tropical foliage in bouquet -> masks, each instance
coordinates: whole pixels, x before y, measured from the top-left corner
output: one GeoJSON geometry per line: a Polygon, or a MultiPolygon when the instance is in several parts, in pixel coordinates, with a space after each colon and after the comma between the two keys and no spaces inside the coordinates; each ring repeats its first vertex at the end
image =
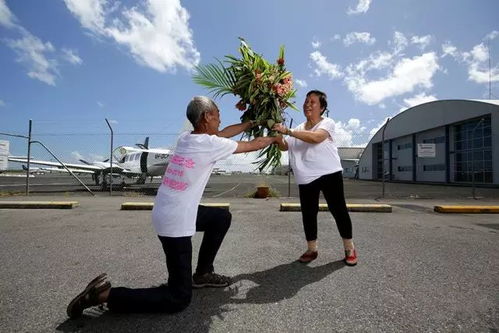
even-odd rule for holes
{"type": "MultiPolygon", "coordinates": [[[[298,110],[291,100],[295,95],[296,91],[293,87],[292,74],[285,69],[284,49],[282,45],[276,63],[270,63],[260,55],[254,52],[244,39],[240,38],[239,58],[229,55],[225,56],[225,60],[203,66],[198,66],[193,78],[195,82],[209,89],[215,98],[228,94],[233,94],[241,98],[235,107],[243,112],[240,118],[242,122],[253,120],[259,125],[254,127],[245,133],[248,138],[264,136],[276,136],[276,132],[271,130],[273,125],[284,121],[283,112],[288,107],[298,110]]],[[[280,165],[281,153],[276,145],[271,145],[260,152],[259,156],[258,167],[261,172],[268,167],[275,167],[280,165]]]]}

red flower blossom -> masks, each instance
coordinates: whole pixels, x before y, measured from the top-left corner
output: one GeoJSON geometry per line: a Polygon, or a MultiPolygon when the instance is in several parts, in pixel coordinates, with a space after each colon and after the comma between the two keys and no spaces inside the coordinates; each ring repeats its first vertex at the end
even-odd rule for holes
{"type": "Polygon", "coordinates": [[[237,109],[241,111],[245,111],[247,106],[245,102],[242,100],[241,100],[235,105],[237,109]]]}
{"type": "Polygon", "coordinates": [[[280,58],[277,60],[277,64],[281,66],[283,66],[285,62],[284,59],[285,58],[280,58]]]}

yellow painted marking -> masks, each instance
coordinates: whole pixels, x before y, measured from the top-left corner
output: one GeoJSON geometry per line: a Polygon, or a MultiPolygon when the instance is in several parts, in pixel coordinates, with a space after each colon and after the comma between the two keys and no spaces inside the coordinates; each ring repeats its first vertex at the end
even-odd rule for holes
{"type": "Polygon", "coordinates": [[[0,201],[0,209],[71,209],[75,207],[79,206],[79,202],[75,201],[0,201]]]}
{"type": "Polygon", "coordinates": [[[463,205],[457,205],[453,206],[449,205],[442,206],[434,206],[434,211],[441,213],[472,213],[476,214],[489,213],[499,213],[499,206],[487,206],[467,205],[469,206],[463,205]]]}
{"type": "MultiPolygon", "coordinates": [[[[152,210],[154,203],[152,202],[126,202],[121,204],[121,210],[152,210]]],[[[222,209],[230,210],[230,204],[228,203],[201,203],[201,205],[209,207],[224,208],[222,209]]]]}
{"type": "MultiPolygon", "coordinates": [[[[347,204],[348,210],[352,212],[392,212],[392,206],[384,204],[347,204]]],[[[281,203],[280,211],[301,211],[301,205],[298,203],[281,203]]],[[[319,204],[319,211],[328,211],[327,204],[319,204]]]]}

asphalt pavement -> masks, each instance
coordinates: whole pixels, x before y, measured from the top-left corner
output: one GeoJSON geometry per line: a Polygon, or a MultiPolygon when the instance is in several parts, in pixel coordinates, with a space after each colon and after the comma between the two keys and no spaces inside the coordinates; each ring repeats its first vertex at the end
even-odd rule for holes
{"type": "MultiPolygon", "coordinates": [[[[346,198],[359,199],[378,199],[383,197],[390,199],[467,199],[472,197],[473,190],[472,186],[454,185],[385,182],[384,191],[382,182],[349,179],[344,178],[344,190],[346,198]]],[[[214,173],[210,178],[203,195],[207,198],[247,198],[255,191],[256,187],[263,184],[268,185],[273,189],[273,193],[280,197],[298,197],[298,186],[294,183],[294,176],[247,174],[215,175],[214,173]]],[[[30,192],[35,195],[51,195],[62,194],[66,196],[80,196],[88,194],[82,185],[69,175],[53,174],[43,174],[30,177],[30,192]]],[[[126,179],[126,185],[123,189],[119,184],[112,194],[119,196],[154,196],[162,179],[158,177],[151,180],[147,179],[145,184],[135,184],[133,179],[126,179]]],[[[0,196],[19,195],[25,193],[26,178],[20,175],[16,177],[0,174],[0,196]]],[[[478,183],[475,189],[475,197],[482,201],[494,201],[499,203],[499,186],[482,186],[478,183]]],[[[94,182],[90,175],[79,175],[80,179],[97,195],[107,195],[94,182]]]]}
{"type": "MultiPolygon", "coordinates": [[[[93,278],[102,272],[107,272],[114,286],[147,287],[164,283],[167,278],[163,252],[150,222],[150,211],[119,211],[123,201],[152,201],[152,197],[77,196],[61,194],[57,195],[30,196],[29,200],[78,200],[80,206],[70,210],[0,210],[0,332],[313,332],[497,332],[499,328],[499,214],[441,214],[433,212],[432,206],[442,204],[476,204],[476,200],[398,198],[381,200],[349,198],[349,203],[387,203],[393,206],[393,213],[351,213],[355,241],[359,254],[359,264],[354,267],[344,266],[341,240],[330,214],[326,212],[319,213],[319,258],[307,266],[295,261],[306,248],[299,212],[279,212],[280,202],[299,202],[296,198],[251,199],[247,198],[204,198],[203,202],[228,202],[233,216],[232,224],[215,263],[216,272],[233,276],[236,282],[228,288],[195,290],[190,308],[178,314],[116,314],[97,308],[86,311],[82,319],[69,320],[65,312],[67,304],[93,278]]],[[[193,238],[195,264],[202,233],[193,238]]],[[[24,200],[24,197],[7,197],[0,200],[24,200]]]]}

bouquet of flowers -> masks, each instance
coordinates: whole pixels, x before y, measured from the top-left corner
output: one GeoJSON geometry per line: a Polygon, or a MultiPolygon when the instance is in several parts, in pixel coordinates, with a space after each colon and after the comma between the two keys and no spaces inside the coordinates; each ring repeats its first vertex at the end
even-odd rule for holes
{"type": "MultiPolygon", "coordinates": [[[[293,87],[292,74],[285,69],[284,46],[280,47],[279,56],[275,64],[270,63],[260,55],[254,52],[244,39],[240,38],[240,45],[239,50],[241,57],[237,58],[230,55],[225,56],[225,61],[198,67],[192,79],[197,83],[208,88],[215,98],[231,93],[241,98],[235,107],[244,113],[240,117],[242,122],[253,120],[258,125],[248,130],[245,134],[248,138],[264,136],[276,136],[276,132],[271,130],[274,124],[283,122],[283,112],[288,107],[298,110],[290,100],[295,96],[296,91],[293,87]]],[[[281,152],[276,145],[271,145],[260,152],[257,163],[260,171],[268,167],[275,167],[280,165],[281,152]]]]}

